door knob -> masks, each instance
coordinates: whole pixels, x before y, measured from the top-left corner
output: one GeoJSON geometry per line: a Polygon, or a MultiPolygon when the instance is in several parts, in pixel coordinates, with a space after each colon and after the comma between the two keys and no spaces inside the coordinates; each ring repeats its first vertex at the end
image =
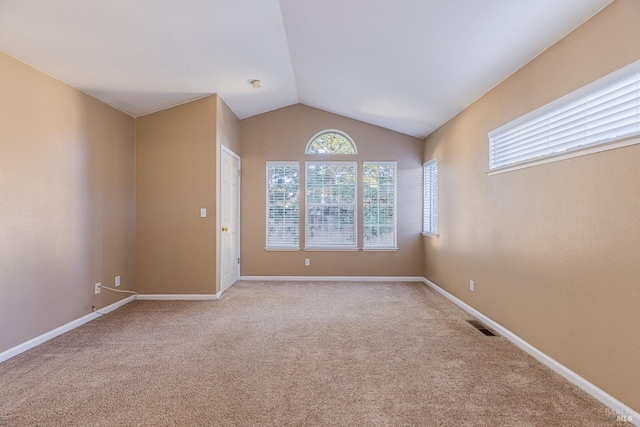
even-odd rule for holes
{"type": "Polygon", "coordinates": [[[222,231],[224,232],[228,231],[227,227],[222,227],[222,231]]]}

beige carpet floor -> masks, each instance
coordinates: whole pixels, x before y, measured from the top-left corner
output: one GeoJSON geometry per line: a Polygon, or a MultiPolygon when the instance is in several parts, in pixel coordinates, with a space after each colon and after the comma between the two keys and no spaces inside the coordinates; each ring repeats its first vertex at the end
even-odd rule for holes
{"type": "Polygon", "coordinates": [[[500,337],[487,337],[464,322],[470,317],[429,288],[417,283],[318,283],[239,282],[218,301],[137,301],[18,356],[0,364],[0,426],[490,426],[601,426],[616,425],[606,408],[500,337]]]}

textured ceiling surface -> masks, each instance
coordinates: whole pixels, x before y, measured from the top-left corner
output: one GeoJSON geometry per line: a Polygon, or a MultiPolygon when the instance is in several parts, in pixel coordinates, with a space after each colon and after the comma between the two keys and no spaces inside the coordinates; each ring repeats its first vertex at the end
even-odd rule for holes
{"type": "Polygon", "coordinates": [[[0,50],[9,54],[135,117],[217,92],[241,119],[299,102],[410,135],[424,137],[612,1],[608,0],[320,0],[135,0],[0,0],[0,50]],[[261,79],[262,89],[253,89],[250,80],[261,79]]]}

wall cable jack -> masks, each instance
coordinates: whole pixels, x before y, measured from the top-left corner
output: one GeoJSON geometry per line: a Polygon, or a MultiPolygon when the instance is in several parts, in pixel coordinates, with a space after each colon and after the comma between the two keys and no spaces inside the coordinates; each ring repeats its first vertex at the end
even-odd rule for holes
{"type": "MultiPolygon", "coordinates": [[[[102,289],[106,289],[110,291],[121,293],[126,293],[133,294],[134,296],[134,300],[136,300],[139,294],[137,292],[125,290],[119,290],[115,289],[105,286],[101,286],[102,289]]],[[[92,311],[101,315],[104,315],[108,313],[101,312],[95,308],[94,304],[92,307],[92,311]]]]}

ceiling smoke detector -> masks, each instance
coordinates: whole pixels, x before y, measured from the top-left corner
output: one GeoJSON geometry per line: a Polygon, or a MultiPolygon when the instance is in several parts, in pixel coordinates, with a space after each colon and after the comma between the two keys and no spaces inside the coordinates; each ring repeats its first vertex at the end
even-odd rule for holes
{"type": "Polygon", "coordinates": [[[262,84],[260,80],[252,80],[250,83],[254,89],[260,89],[262,86],[262,84]]]}

